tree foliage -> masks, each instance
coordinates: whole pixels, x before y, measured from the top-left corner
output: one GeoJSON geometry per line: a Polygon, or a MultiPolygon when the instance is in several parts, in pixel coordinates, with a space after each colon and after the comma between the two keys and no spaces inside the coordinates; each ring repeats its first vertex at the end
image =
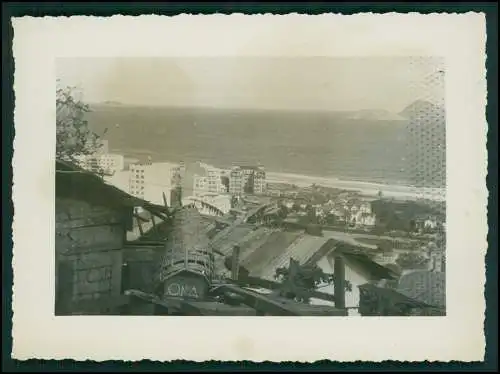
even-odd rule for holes
{"type": "Polygon", "coordinates": [[[396,264],[403,269],[421,269],[426,268],[428,263],[428,259],[421,255],[417,253],[401,253],[396,260],[396,264]]]}
{"type": "Polygon", "coordinates": [[[79,156],[84,156],[94,154],[100,147],[99,136],[90,130],[86,116],[90,111],[90,107],[78,98],[74,87],[67,87],[63,88],[58,88],[56,94],[56,156],[60,159],[70,161],[76,161],[79,156]]]}
{"type": "MultiPolygon", "coordinates": [[[[310,299],[307,293],[302,292],[316,290],[319,286],[333,284],[335,283],[335,275],[326,273],[318,266],[316,264],[312,264],[299,265],[297,261],[291,260],[289,267],[283,267],[276,269],[275,278],[281,282],[283,286],[281,292],[282,296],[304,303],[309,303],[310,299]]],[[[345,287],[347,291],[352,292],[352,286],[349,281],[345,281],[345,287]]]]}
{"type": "Polygon", "coordinates": [[[289,210],[285,205],[281,204],[279,206],[278,216],[282,219],[286,219],[289,213],[289,210]]]}

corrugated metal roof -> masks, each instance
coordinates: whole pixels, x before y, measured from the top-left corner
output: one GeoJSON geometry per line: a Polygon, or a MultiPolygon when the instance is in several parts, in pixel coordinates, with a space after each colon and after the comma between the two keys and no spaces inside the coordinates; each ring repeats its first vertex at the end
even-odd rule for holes
{"type": "Polygon", "coordinates": [[[234,245],[236,245],[243,241],[245,237],[254,231],[254,227],[250,225],[246,224],[242,224],[233,228],[233,230],[227,234],[228,235],[220,239],[216,242],[212,242],[212,246],[217,249],[221,252],[225,254],[230,254],[234,245]]]}
{"type": "Polygon", "coordinates": [[[276,258],[266,263],[264,267],[260,271],[260,276],[263,278],[273,280],[275,275],[275,269],[282,267],[287,267],[292,258],[302,264],[306,263],[319,249],[329,238],[311,236],[306,234],[303,234],[296,237],[296,239],[276,258]]]}
{"type": "Polygon", "coordinates": [[[417,271],[402,276],[397,287],[397,291],[411,298],[435,307],[446,307],[446,274],[442,272],[421,271],[417,271]]]}
{"type": "MultiPolygon", "coordinates": [[[[240,246],[240,253],[239,258],[240,264],[244,264],[244,261],[248,256],[256,247],[256,243],[259,247],[264,242],[269,234],[269,230],[264,228],[257,228],[251,225],[245,224],[241,224],[240,226],[236,226],[233,231],[230,232],[225,236],[216,242],[212,242],[212,247],[226,256],[230,256],[235,245],[240,246]]],[[[219,256],[216,259],[216,269],[219,274],[229,276],[229,272],[224,265],[224,259],[219,256]]]]}
{"type": "MultiPolygon", "coordinates": [[[[252,257],[254,253],[266,243],[269,241],[269,237],[274,233],[278,231],[264,227],[257,227],[250,225],[245,225],[245,227],[253,228],[245,234],[247,235],[236,236],[237,240],[226,239],[223,241],[219,242],[219,247],[214,247],[222,252],[227,256],[231,255],[233,246],[237,244],[240,249],[239,258],[239,262],[242,267],[247,268],[247,266],[252,264],[252,257]],[[222,247],[222,250],[218,249],[222,247]]],[[[222,274],[229,275],[229,271],[224,267],[224,259],[218,259],[217,264],[218,273],[222,274]]],[[[239,233],[243,235],[243,232],[239,233]]]]}
{"type": "Polygon", "coordinates": [[[267,241],[269,237],[274,231],[268,228],[261,227],[248,234],[240,244],[240,263],[246,266],[248,257],[257,249],[267,241]]]}
{"type": "MultiPolygon", "coordinates": [[[[244,262],[244,266],[248,269],[251,274],[255,276],[261,276],[268,271],[267,270],[274,261],[285,253],[292,243],[296,241],[301,234],[296,232],[275,231],[271,233],[261,245],[248,255],[244,262]]],[[[273,272],[272,280],[275,272],[274,271],[273,272]]]]}

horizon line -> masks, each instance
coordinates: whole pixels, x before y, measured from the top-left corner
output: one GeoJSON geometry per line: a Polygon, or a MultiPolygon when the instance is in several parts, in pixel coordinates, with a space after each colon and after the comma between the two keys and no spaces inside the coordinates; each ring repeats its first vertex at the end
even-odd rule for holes
{"type": "Polygon", "coordinates": [[[155,108],[186,109],[226,110],[266,111],[285,112],[301,112],[336,113],[348,113],[364,111],[382,111],[393,114],[398,114],[400,113],[413,104],[420,102],[425,102],[437,106],[441,105],[434,103],[430,100],[416,99],[400,110],[396,111],[380,108],[367,108],[347,110],[341,109],[309,108],[302,108],[298,107],[288,108],[248,107],[228,106],[218,107],[206,105],[194,105],[172,104],[165,105],[159,104],[130,103],[112,100],[96,101],[87,101],[86,104],[91,105],[100,105],[132,107],[155,108]]]}

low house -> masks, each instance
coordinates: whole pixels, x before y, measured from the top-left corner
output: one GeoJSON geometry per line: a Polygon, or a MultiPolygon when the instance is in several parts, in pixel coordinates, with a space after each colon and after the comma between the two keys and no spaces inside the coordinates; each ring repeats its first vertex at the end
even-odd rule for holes
{"type": "Polygon", "coordinates": [[[437,220],[432,217],[428,217],[424,222],[424,229],[428,229],[433,230],[437,228],[438,224],[437,220]]]}
{"type": "Polygon", "coordinates": [[[122,295],[122,281],[123,249],[126,242],[127,231],[131,229],[135,206],[141,206],[160,216],[165,212],[166,207],[159,207],[136,198],[113,186],[107,184],[98,176],[66,162],[56,161],[55,238],[55,293],[56,315],[77,314],[98,314],[115,313],[127,301],[122,295]]]}
{"type": "Polygon", "coordinates": [[[369,202],[365,201],[361,203],[360,208],[360,212],[365,213],[369,215],[371,215],[372,214],[371,205],[369,202]]]}
{"type": "Polygon", "coordinates": [[[397,259],[399,255],[400,254],[395,251],[385,251],[375,255],[374,260],[378,263],[384,265],[391,264],[395,264],[397,259]]]}
{"type": "MultiPolygon", "coordinates": [[[[338,243],[333,250],[326,254],[317,261],[317,265],[326,273],[332,274],[335,270],[335,259],[340,257],[343,259],[345,268],[345,280],[350,283],[351,287],[350,291],[346,292],[345,297],[346,306],[349,310],[349,316],[360,316],[357,309],[360,302],[360,292],[359,287],[367,283],[375,283],[384,280],[393,280],[398,276],[393,270],[379,264],[372,260],[365,254],[356,248],[344,243],[338,243]]],[[[334,285],[329,285],[321,288],[321,292],[334,294],[334,285]]],[[[314,302],[323,304],[326,302],[319,300],[314,300],[314,302]]]]}
{"type": "Polygon", "coordinates": [[[361,216],[361,224],[365,226],[371,226],[369,227],[375,226],[376,222],[376,217],[374,214],[366,213],[362,213],[361,216]]]}
{"type": "Polygon", "coordinates": [[[414,218],[414,224],[416,229],[421,231],[430,230],[436,230],[439,224],[438,221],[435,216],[429,215],[419,215],[414,218]]]}
{"type": "MultiPolygon", "coordinates": [[[[243,253],[244,258],[241,263],[249,272],[251,276],[259,277],[270,280],[274,280],[276,269],[288,266],[291,259],[296,260],[300,265],[307,264],[316,264],[327,274],[335,274],[335,258],[342,257],[344,261],[345,273],[345,280],[351,284],[351,290],[345,293],[345,304],[350,310],[349,315],[357,315],[356,310],[359,304],[359,293],[358,286],[370,282],[386,279],[392,280],[398,276],[394,271],[376,263],[362,253],[356,252],[354,248],[336,240],[329,238],[310,235],[303,233],[281,232],[269,233],[266,240],[249,251],[245,249],[243,253]],[[268,260],[271,255],[272,260],[268,260]]],[[[318,305],[326,305],[335,306],[334,302],[322,299],[311,298],[311,304],[318,305]]],[[[325,294],[334,295],[334,285],[322,285],[319,291],[325,294]]]]}

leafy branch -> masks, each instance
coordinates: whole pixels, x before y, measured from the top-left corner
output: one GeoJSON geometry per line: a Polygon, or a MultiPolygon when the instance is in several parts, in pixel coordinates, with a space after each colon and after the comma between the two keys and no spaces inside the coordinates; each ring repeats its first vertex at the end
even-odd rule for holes
{"type": "MultiPolygon", "coordinates": [[[[307,294],[298,290],[308,290],[313,291],[324,285],[328,285],[335,284],[336,279],[335,274],[326,273],[318,266],[314,264],[299,265],[297,261],[291,260],[290,266],[276,269],[275,278],[281,282],[283,286],[281,293],[284,296],[305,303],[309,303],[309,298],[307,294]]],[[[349,281],[345,281],[345,291],[352,292],[352,285],[349,281]]]]}
{"type": "Polygon", "coordinates": [[[90,111],[89,106],[76,97],[75,87],[58,87],[56,93],[56,155],[58,159],[74,162],[78,162],[78,157],[91,155],[98,151],[101,146],[99,140],[99,136],[90,130],[86,116],[90,111]]]}

